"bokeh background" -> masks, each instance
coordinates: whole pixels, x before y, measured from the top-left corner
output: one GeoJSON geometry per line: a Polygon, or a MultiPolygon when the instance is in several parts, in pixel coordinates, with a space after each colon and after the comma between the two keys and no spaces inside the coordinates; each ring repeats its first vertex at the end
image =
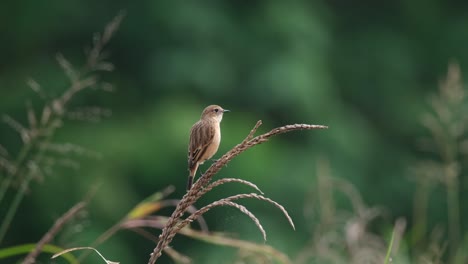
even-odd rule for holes
{"type": "MultiPolygon", "coordinates": [[[[0,2],[0,112],[27,124],[25,105],[29,99],[38,112],[44,104],[25,83],[31,77],[52,97],[61,94],[70,84],[54,58],[59,51],[77,67],[84,62],[84,49],[91,44],[93,33],[98,32],[122,9],[127,12],[121,27],[106,49],[116,70],[101,75],[102,79],[114,85],[115,92],[88,91],[73,98],[72,106],[98,106],[112,111],[112,115],[97,122],[66,120],[55,136],[55,142],[76,144],[100,154],[66,157],[80,164],[75,169],[59,165],[41,180],[32,183],[1,247],[37,242],[60,215],[98,186],[85,217],[78,221],[68,236],[57,237],[57,242],[70,246],[85,246],[119,220],[140,201],[155,192],[171,185],[177,188],[170,198],[178,199],[185,193],[187,144],[190,128],[206,105],[217,104],[233,111],[225,115],[222,125],[223,139],[218,157],[243,139],[258,120],[264,121],[259,133],[284,124],[305,123],[329,125],[329,130],[303,131],[279,136],[241,155],[222,170],[218,177],[239,177],[256,183],[270,197],[286,207],[296,224],[295,232],[278,210],[259,201],[244,202],[259,218],[268,234],[267,243],[294,259],[308,247],[318,227],[321,200],[317,198],[317,174],[324,165],[328,174],[353,184],[366,206],[382,208],[383,214],[369,224],[368,229],[388,242],[395,219],[402,217],[408,222],[401,250],[411,263],[416,248],[425,252],[425,242],[411,244],[412,223],[417,182],[411,168],[422,159],[439,160],[439,155],[425,152],[417,142],[432,133],[421,124],[423,115],[431,111],[428,96],[437,93],[440,81],[445,78],[449,61],[459,62],[463,74],[468,57],[468,3],[461,1],[392,1],[388,2],[306,1],[42,1],[22,0],[0,2]]],[[[145,263],[155,244],[133,233],[121,231],[98,248],[109,259],[123,263],[145,263]]],[[[239,238],[263,244],[261,234],[246,216],[231,208],[219,208],[207,213],[206,219],[211,230],[233,233],[239,238]]],[[[236,250],[177,236],[172,245],[178,251],[192,258],[195,263],[232,263],[239,256],[236,250]]],[[[427,237],[436,226],[442,229],[442,241],[448,241],[447,192],[443,184],[434,184],[429,196],[427,215],[427,237]]],[[[21,137],[3,122],[0,126],[0,143],[15,157],[21,145],[21,137]]],[[[240,185],[229,184],[206,196],[198,206],[230,194],[251,191],[240,185]]],[[[466,204],[460,203],[460,239],[466,235],[466,204]]],[[[350,202],[344,195],[334,201],[335,210],[351,210],[350,202]]],[[[458,200],[466,198],[466,185],[460,177],[458,200]]],[[[5,213],[7,202],[0,205],[0,212],[5,213]]],[[[444,261],[450,258],[447,250],[442,253],[444,261]]],[[[170,208],[157,213],[169,216],[170,208]]]]}

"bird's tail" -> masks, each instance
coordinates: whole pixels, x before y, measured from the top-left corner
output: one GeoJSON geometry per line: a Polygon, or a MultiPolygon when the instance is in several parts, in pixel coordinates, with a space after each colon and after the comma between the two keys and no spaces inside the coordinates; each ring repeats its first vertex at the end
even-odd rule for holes
{"type": "Polygon", "coordinates": [[[195,166],[189,167],[189,175],[187,183],[187,191],[189,191],[191,189],[193,182],[195,176],[199,165],[200,164],[196,163],[193,165],[195,166]]]}

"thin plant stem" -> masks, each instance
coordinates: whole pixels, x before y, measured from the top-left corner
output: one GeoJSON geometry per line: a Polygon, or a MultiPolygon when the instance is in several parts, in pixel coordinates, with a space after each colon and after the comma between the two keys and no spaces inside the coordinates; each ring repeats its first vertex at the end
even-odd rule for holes
{"type": "Polygon", "coordinates": [[[389,264],[391,261],[391,256],[393,245],[394,240],[395,236],[395,229],[392,233],[390,242],[388,246],[387,252],[386,254],[384,263],[387,264],[389,264]]]}
{"type": "Polygon", "coordinates": [[[18,208],[20,203],[22,200],[31,180],[32,180],[33,176],[33,173],[28,173],[25,178],[22,182],[20,188],[16,194],[4,218],[0,227],[0,242],[2,241],[18,208]]]}
{"type": "Polygon", "coordinates": [[[86,206],[86,202],[80,202],[74,206],[58,219],[56,221],[52,227],[42,238],[36,245],[33,251],[29,253],[22,263],[25,264],[32,264],[36,262],[36,258],[41,252],[46,244],[48,244],[63,227],[67,222],[71,220],[74,216],[86,206]]]}
{"type": "Polygon", "coordinates": [[[448,180],[447,185],[447,201],[448,219],[449,223],[448,227],[449,231],[449,236],[451,245],[449,249],[450,255],[450,259],[453,260],[455,259],[460,239],[460,218],[459,211],[460,213],[459,202],[459,196],[458,177],[453,177],[448,180]]]}
{"type": "Polygon", "coordinates": [[[208,243],[216,244],[230,247],[234,247],[239,249],[262,254],[274,258],[277,262],[285,264],[290,264],[292,263],[288,256],[270,246],[266,245],[258,244],[251,242],[241,240],[232,238],[225,236],[214,234],[208,234],[188,228],[180,230],[180,234],[204,241],[208,243]]]}
{"type": "Polygon", "coordinates": [[[416,189],[414,202],[413,209],[413,228],[411,240],[412,246],[415,247],[420,241],[424,241],[425,239],[427,228],[427,218],[428,204],[430,193],[431,186],[432,182],[429,180],[425,179],[423,180],[419,180],[418,183],[419,188],[416,189]]]}
{"type": "MultiPolygon", "coordinates": [[[[16,174],[17,175],[18,175],[19,169],[31,150],[32,148],[32,144],[24,144],[19,154],[14,166],[15,170],[13,173],[8,173],[6,178],[2,183],[0,187],[0,205],[16,174]]],[[[0,241],[1,243],[1,238],[0,241]]]]}
{"type": "MultiPolygon", "coordinates": [[[[10,225],[25,194],[28,188],[31,181],[35,176],[33,172],[29,171],[26,175],[24,179],[21,183],[20,187],[13,200],[9,207],[9,208],[1,224],[0,229],[0,244],[3,239],[10,225]]],[[[31,146],[26,150],[24,155],[21,155],[19,161],[23,162],[26,158],[27,154],[31,151],[32,147],[35,143],[34,141],[27,145],[31,146]]],[[[42,156],[44,149],[40,147],[36,155],[36,160],[39,160],[42,156]]],[[[48,143],[52,137],[53,131],[50,134],[43,138],[43,142],[48,143]]]]}
{"type": "MultiPolygon", "coordinates": [[[[23,197],[29,185],[29,183],[32,179],[34,175],[30,171],[22,182],[19,189],[9,207],[7,212],[1,223],[0,228],[0,244],[5,236],[7,231],[23,197]]],[[[30,142],[23,147],[18,157],[15,167],[15,172],[9,175],[5,181],[2,185],[2,189],[0,191],[0,204],[2,199],[7,191],[15,175],[17,176],[21,174],[21,165],[32,150],[33,148],[34,141],[30,142]]]]}

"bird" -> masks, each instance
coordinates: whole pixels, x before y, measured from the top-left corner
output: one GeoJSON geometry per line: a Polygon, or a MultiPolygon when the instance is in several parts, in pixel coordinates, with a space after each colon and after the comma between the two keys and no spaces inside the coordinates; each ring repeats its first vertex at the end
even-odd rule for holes
{"type": "Polygon", "coordinates": [[[189,175],[187,185],[187,192],[191,189],[195,175],[199,166],[209,159],[212,158],[217,151],[221,140],[221,134],[220,125],[224,113],[229,112],[231,110],[224,109],[218,105],[209,105],[202,112],[200,120],[195,123],[191,129],[188,150],[188,165],[189,175]]]}

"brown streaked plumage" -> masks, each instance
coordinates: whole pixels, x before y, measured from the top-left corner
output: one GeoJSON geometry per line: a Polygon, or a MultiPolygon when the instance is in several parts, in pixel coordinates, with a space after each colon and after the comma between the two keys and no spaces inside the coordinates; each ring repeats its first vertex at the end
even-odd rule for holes
{"type": "Polygon", "coordinates": [[[187,190],[190,190],[199,165],[203,164],[207,160],[209,159],[217,152],[221,139],[220,123],[223,117],[223,113],[228,111],[217,105],[210,105],[203,110],[200,120],[193,125],[191,129],[188,151],[188,164],[189,176],[187,186],[187,190]]]}

